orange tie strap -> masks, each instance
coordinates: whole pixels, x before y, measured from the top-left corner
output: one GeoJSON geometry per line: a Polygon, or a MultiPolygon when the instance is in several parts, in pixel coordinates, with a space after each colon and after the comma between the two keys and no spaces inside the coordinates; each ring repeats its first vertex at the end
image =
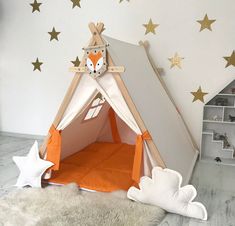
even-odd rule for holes
{"type": "Polygon", "coordinates": [[[141,171],[142,162],[143,152],[143,145],[144,140],[150,140],[152,139],[151,136],[148,131],[146,131],[141,135],[137,135],[135,151],[134,161],[133,166],[132,179],[137,183],[139,183],[141,171]]]}
{"type": "Polygon", "coordinates": [[[110,107],[109,112],[109,119],[112,133],[113,141],[116,143],[121,143],[121,139],[118,131],[116,119],[114,110],[110,107]]]}
{"type": "Polygon", "coordinates": [[[50,135],[51,135],[48,141],[47,146],[47,157],[46,159],[55,164],[50,168],[53,170],[59,170],[60,157],[61,149],[61,132],[60,130],[56,130],[56,128],[52,125],[49,131],[50,135]]]}

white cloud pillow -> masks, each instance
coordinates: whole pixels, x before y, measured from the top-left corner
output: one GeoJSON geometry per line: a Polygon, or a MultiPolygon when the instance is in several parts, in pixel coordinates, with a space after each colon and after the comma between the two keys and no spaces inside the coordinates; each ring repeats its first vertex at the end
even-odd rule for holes
{"type": "Polygon", "coordinates": [[[164,209],[169,212],[179,214],[184,216],[207,220],[207,212],[205,207],[202,203],[193,201],[197,194],[196,189],[191,185],[187,185],[181,188],[182,180],[182,176],[178,172],[168,169],[163,169],[159,167],[155,167],[152,171],[152,179],[145,176],[141,178],[139,185],[140,189],[138,189],[135,187],[131,187],[128,191],[127,195],[129,199],[140,202],[144,203],[158,206],[164,209]]]}

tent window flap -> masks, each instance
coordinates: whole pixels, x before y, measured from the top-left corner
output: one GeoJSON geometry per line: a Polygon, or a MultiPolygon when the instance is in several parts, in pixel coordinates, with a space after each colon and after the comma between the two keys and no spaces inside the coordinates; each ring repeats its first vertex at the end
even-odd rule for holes
{"type": "Polygon", "coordinates": [[[105,100],[101,95],[97,95],[97,96],[93,101],[91,104],[91,106],[88,111],[83,121],[86,121],[97,117],[100,112],[102,108],[104,103],[105,103],[105,100]]]}

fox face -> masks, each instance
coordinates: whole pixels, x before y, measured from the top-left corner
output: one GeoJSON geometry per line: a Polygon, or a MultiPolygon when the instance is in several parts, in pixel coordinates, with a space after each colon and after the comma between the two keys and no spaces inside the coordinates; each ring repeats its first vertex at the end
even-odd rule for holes
{"type": "Polygon", "coordinates": [[[87,57],[86,64],[89,70],[93,72],[93,73],[97,73],[97,71],[99,71],[102,67],[104,63],[104,61],[101,51],[100,51],[96,53],[95,54],[91,52],[87,57]]]}
{"type": "Polygon", "coordinates": [[[106,59],[106,45],[101,45],[103,46],[90,46],[86,48],[84,48],[85,54],[85,71],[90,74],[88,75],[95,79],[98,77],[102,76],[108,68],[107,62],[106,59]]]}

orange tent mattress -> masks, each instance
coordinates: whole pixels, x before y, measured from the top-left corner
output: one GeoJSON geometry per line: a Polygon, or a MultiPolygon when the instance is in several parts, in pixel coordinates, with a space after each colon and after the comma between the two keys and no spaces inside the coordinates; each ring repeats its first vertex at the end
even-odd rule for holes
{"type": "Polygon", "coordinates": [[[59,171],[53,171],[52,178],[48,181],[57,184],[67,184],[72,182],[76,183],[82,188],[99,191],[108,192],[116,190],[128,190],[135,183],[132,179],[133,159],[134,161],[135,146],[133,145],[114,143],[101,142],[97,142],[88,146],[82,150],[68,157],[61,161],[59,171]]]}

